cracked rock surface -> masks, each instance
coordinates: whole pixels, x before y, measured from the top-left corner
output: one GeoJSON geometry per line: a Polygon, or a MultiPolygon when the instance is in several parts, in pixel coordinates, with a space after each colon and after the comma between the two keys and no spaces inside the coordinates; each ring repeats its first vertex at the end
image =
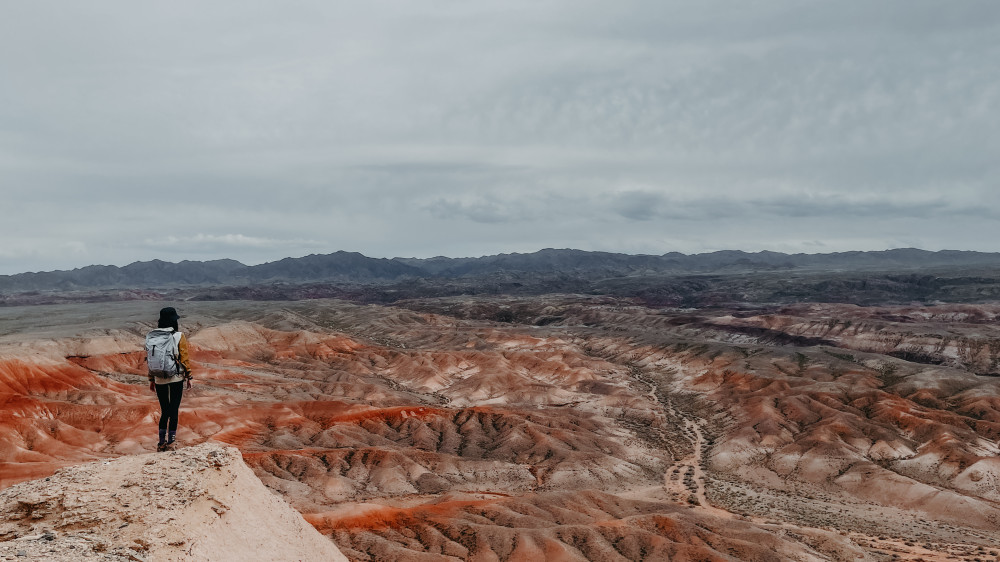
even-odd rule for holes
{"type": "Polygon", "coordinates": [[[157,561],[186,560],[346,560],[333,543],[321,535],[284,501],[268,490],[244,463],[238,450],[213,442],[164,453],[141,454],[65,468],[46,478],[24,482],[0,491],[0,560],[33,560],[74,561],[83,559],[157,561]]]}

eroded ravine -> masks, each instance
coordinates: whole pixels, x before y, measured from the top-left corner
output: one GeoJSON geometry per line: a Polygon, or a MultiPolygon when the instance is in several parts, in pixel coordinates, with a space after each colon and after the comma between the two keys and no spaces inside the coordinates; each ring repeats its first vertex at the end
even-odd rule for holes
{"type": "MultiPolygon", "coordinates": [[[[956,371],[934,371],[935,379],[894,358],[857,354],[847,361],[836,348],[788,347],[722,332],[689,315],[569,298],[517,304],[519,313],[563,318],[539,328],[458,317],[464,302],[420,302],[421,311],[350,305],[333,301],[277,304],[191,303],[187,317],[199,372],[195,388],[185,399],[180,437],[188,444],[215,438],[238,446],[257,475],[335,541],[351,559],[370,560],[426,555],[456,558],[630,560],[682,557],[697,559],[879,559],[880,545],[910,536],[924,544],[966,545],[970,554],[998,537],[975,519],[992,517],[988,485],[996,473],[984,455],[994,427],[995,388],[956,371]],[[904,494],[939,476],[914,471],[912,462],[941,446],[941,467],[955,457],[967,464],[947,485],[963,492],[916,505],[904,494]],[[865,478],[899,495],[866,501],[865,478]],[[927,390],[950,408],[942,411],[909,398],[927,390]],[[964,509],[968,523],[927,514],[946,508],[964,509]]],[[[90,337],[0,340],[5,359],[16,351],[31,368],[5,366],[3,400],[10,414],[0,434],[3,455],[39,469],[151,449],[156,415],[135,350],[144,326],[125,322],[90,337]]]]}

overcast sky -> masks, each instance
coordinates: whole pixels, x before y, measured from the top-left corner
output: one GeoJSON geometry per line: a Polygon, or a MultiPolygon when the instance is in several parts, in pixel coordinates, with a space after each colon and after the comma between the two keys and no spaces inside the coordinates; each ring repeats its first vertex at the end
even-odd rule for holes
{"type": "Polygon", "coordinates": [[[617,0],[361,1],[66,2],[6,2],[0,13],[0,274],[148,260],[235,258],[247,264],[345,249],[376,257],[475,256],[555,247],[657,254],[732,249],[815,253],[896,247],[1000,251],[1000,1],[729,1],[617,0]]]}

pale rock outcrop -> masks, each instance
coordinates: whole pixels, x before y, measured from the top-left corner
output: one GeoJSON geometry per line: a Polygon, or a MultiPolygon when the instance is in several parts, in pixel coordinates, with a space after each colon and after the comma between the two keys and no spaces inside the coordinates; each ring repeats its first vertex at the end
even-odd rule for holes
{"type": "Polygon", "coordinates": [[[246,465],[237,449],[210,442],[172,452],[135,455],[65,468],[44,479],[23,482],[0,492],[0,558],[64,561],[85,559],[161,561],[230,560],[347,561],[343,554],[282,499],[267,489],[246,465]]]}

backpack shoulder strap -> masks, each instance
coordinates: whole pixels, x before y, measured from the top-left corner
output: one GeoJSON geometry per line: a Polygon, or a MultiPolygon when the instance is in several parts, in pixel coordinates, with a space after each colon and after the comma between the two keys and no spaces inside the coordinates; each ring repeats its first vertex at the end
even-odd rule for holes
{"type": "Polygon", "coordinates": [[[174,345],[175,355],[175,363],[177,367],[177,371],[184,373],[186,377],[190,376],[188,371],[186,367],[180,362],[180,355],[179,342],[184,333],[177,331],[172,336],[172,340],[174,345]]]}

